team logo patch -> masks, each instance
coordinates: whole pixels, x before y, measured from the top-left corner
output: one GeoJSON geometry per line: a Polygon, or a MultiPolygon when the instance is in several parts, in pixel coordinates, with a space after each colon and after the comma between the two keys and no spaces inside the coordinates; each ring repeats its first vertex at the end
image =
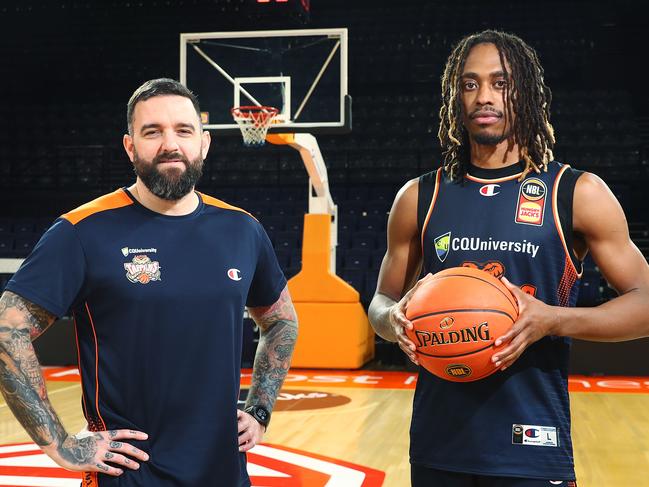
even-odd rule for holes
{"type": "MultiPolygon", "coordinates": [[[[341,486],[352,487],[381,487],[385,478],[384,472],[348,462],[276,445],[260,444],[250,450],[247,455],[247,470],[253,487],[286,485],[291,486],[303,485],[304,478],[310,479],[309,487],[341,486]]],[[[38,446],[32,443],[0,446],[0,487],[30,486],[35,487],[79,487],[81,480],[84,487],[98,486],[95,474],[86,474],[64,470],[42,452],[38,446]]]]}
{"type": "Polygon", "coordinates": [[[439,236],[434,239],[434,243],[436,254],[438,258],[441,262],[444,262],[447,256],[449,251],[449,247],[451,236],[451,232],[448,232],[439,236]]]}
{"type": "Polygon", "coordinates": [[[517,204],[515,222],[519,224],[525,224],[539,226],[543,226],[544,212],[547,194],[547,188],[544,182],[537,178],[528,178],[520,185],[519,196],[517,204]]]}
{"type": "Polygon", "coordinates": [[[235,281],[239,281],[242,279],[240,270],[235,268],[232,268],[227,271],[228,276],[231,280],[235,281]]]}
{"type": "Polygon", "coordinates": [[[512,427],[512,444],[533,446],[558,447],[558,433],[557,428],[548,426],[528,425],[514,424],[512,427]]]}
{"type": "Polygon", "coordinates": [[[126,271],[126,276],[129,281],[135,283],[146,284],[152,281],[161,281],[161,269],[158,261],[152,261],[147,255],[137,255],[133,257],[132,262],[124,263],[124,268],[126,271]]]}
{"type": "Polygon", "coordinates": [[[479,189],[479,193],[483,196],[488,197],[494,196],[499,194],[501,192],[497,189],[501,186],[497,184],[487,184],[483,186],[479,189]]]}

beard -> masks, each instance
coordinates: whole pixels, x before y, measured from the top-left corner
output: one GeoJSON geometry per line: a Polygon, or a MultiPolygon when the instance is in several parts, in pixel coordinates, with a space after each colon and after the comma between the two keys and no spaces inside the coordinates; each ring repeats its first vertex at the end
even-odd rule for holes
{"type": "MultiPolygon", "coordinates": [[[[475,133],[471,133],[471,137],[475,143],[480,145],[493,146],[497,145],[511,137],[512,133],[512,129],[509,129],[503,133],[497,134],[485,132],[475,133]]],[[[501,118],[503,117],[503,112],[494,108],[486,107],[482,107],[473,111],[468,117],[472,119],[480,115],[490,114],[501,118]]]]}
{"type": "Polygon", "coordinates": [[[200,156],[190,162],[186,157],[179,153],[166,153],[155,157],[151,162],[140,158],[135,150],[134,155],[133,166],[135,174],[139,177],[147,188],[156,196],[164,200],[173,201],[179,200],[193,190],[195,185],[202,175],[203,165],[203,160],[200,156]],[[162,162],[176,159],[181,160],[185,167],[184,172],[175,168],[165,171],[161,171],[157,166],[162,162]]]}
{"type": "Polygon", "coordinates": [[[511,135],[511,130],[505,133],[495,134],[486,133],[472,134],[473,141],[480,145],[495,146],[508,139],[511,135]]]}

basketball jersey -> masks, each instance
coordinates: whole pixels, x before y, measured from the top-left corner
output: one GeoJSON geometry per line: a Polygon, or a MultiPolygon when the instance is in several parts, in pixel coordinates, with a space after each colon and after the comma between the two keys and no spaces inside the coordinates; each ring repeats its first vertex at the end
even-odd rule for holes
{"type": "Polygon", "coordinates": [[[61,317],[70,309],[74,315],[83,395],[82,406],[91,431],[130,428],[148,433],[148,441],[128,441],[151,455],[136,472],[128,469],[119,477],[85,473],[83,485],[89,487],[201,487],[213,485],[250,486],[244,455],[238,451],[237,415],[244,306],[266,306],[275,303],[286,284],[270,242],[261,225],[246,212],[198,192],[199,205],[190,215],[168,216],[151,211],[136,201],[126,189],[121,189],[65,214],[49,229],[9,283],[7,289],[61,317]]]}
{"type": "MultiPolygon", "coordinates": [[[[473,167],[460,182],[452,182],[439,170],[422,176],[419,181],[419,215],[423,260],[421,277],[450,267],[465,266],[483,269],[497,277],[506,276],[508,280],[545,303],[555,306],[575,306],[581,265],[572,253],[572,196],[577,174],[567,166],[553,161],[546,172],[529,174],[520,183],[521,165],[517,164],[500,169],[488,170],[473,167]]],[[[412,463],[439,469],[486,475],[573,480],[574,472],[570,428],[570,412],[567,386],[570,340],[564,337],[546,336],[526,349],[516,362],[506,370],[474,382],[463,383],[444,381],[421,367],[413,405],[410,454],[412,463]]]]}

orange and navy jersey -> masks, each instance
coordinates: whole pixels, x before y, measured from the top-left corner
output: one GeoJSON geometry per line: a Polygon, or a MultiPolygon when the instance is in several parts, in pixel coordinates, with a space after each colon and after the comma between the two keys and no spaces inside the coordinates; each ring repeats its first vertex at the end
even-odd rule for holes
{"type": "Polygon", "coordinates": [[[128,470],[119,478],[90,474],[89,485],[163,487],[183,485],[214,485],[214,479],[227,486],[249,485],[244,456],[238,452],[236,413],[239,385],[244,306],[267,306],[274,303],[287,283],[263,227],[246,212],[198,192],[199,204],[193,213],[182,216],[160,215],[139,204],[126,189],[121,189],[63,215],[48,230],[6,288],[61,317],[71,309],[75,322],[83,395],[83,410],[91,430],[128,428],[145,431],[150,439],[135,443],[152,456],[137,472],[128,470]]]}
{"type": "MultiPolygon", "coordinates": [[[[462,181],[452,182],[440,170],[422,176],[419,181],[419,221],[423,260],[422,276],[452,267],[465,266],[483,269],[498,277],[502,276],[544,302],[556,306],[575,306],[581,265],[572,250],[572,198],[579,172],[553,161],[546,172],[529,174],[520,182],[522,171],[520,163],[493,171],[472,167],[462,181]]],[[[564,337],[548,336],[530,346],[510,368],[473,383],[453,383],[438,378],[421,368],[416,391],[411,429],[411,462],[436,468],[487,475],[574,480],[567,377],[570,340],[564,337]]]]}

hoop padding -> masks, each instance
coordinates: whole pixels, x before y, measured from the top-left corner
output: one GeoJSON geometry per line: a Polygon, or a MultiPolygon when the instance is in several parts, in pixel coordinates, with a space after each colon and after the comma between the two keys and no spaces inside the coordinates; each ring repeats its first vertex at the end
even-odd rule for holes
{"type": "Polygon", "coordinates": [[[245,146],[260,146],[264,144],[269,126],[277,115],[279,111],[277,108],[265,106],[243,106],[231,108],[231,113],[241,131],[245,146]]]}

